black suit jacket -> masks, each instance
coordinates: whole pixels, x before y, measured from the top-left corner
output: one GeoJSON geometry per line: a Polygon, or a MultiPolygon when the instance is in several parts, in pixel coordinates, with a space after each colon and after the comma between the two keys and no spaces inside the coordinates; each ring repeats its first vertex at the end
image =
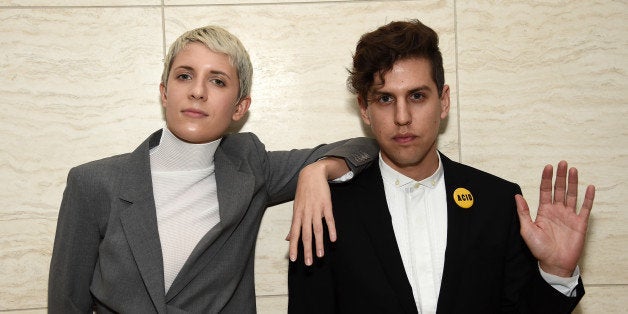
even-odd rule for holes
{"type": "MultiPolygon", "coordinates": [[[[567,313],[572,311],[584,293],[582,282],[577,286],[577,297],[566,297],[546,283],[539,274],[537,262],[529,251],[520,235],[514,195],[521,193],[518,185],[481,171],[452,161],[441,154],[446,187],[448,218],[447,243],[442,281],[437,308],[437,313],[567,313]],[[472,207],[465,209],[458,206],[453,198],[454,189],[464,187],[472,193],[474,200],[472,207]]],[[[410,284],[407,278],[396,241],[386,200],[379,165],[375,162],[351,182],[331,185],[333,206],[338,239],[335,243],[326,242],[325,258],[317,259],[312,267],[304,267],[302,257],[290,264],[289,275],[289,313],[417,313],[410,284]]]]}

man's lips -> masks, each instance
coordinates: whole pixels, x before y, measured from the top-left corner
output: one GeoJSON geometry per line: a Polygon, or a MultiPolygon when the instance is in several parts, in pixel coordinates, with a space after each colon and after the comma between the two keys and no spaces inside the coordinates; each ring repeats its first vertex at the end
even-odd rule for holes
{"type": "Polygon", "coordinates": [[[411,134],[398,134],[400,135],[395,135],[393,138],[394,141],[400,144],[403,144],[411,142],[417,137],[411,134]]]}
{"type": "Polygon", "coordinates": [[[189,117],[198,118],[200,118],[208,116],[208,114],[201,110],[190,108],[189,109],[185,109],[181,111],[183,114],[189,117]]]}

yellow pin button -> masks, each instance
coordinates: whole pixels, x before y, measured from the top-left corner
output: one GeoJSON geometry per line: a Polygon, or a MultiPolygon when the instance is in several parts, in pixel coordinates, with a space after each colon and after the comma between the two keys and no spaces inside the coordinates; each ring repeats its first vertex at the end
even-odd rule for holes
{"type": "Polygon", "coordinates": [[[474,203],[474,199],[470,191],[464,188],[458,188],[454,191],[453,196],[454,200],[457,205],[462,208],[466,209],[470,208],[473,204],[474,203]]]}

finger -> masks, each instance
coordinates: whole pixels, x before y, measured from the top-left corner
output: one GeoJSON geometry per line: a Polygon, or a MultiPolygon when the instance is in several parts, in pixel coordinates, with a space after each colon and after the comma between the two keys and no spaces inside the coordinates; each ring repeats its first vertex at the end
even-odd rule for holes
{"type": "Polygon", "coordinates": [[[567,162],[563,160],[558,163],[556,174],[556,177],[554,187],[554,203],[558,203],[565,204],[566,201],[565,196],[566,187],[567,167],[567,162]]]}
{"type": "Polygon", "coordinates": [[[319,217],[315,219],[314,218],[313,224],[314,236],[315,240],[316,252],[316,256],[320,258],[324,255],[324,246],[323,242],[324,238],[323,225],[323,217],[319,217]]]}
{"type": "Polygon", "coordinates": [[[527,202],[525,200],[522,195],[518,194],[515,197],[517,212],[519,217],[521,229],[521,234],[525,238],[524,234],[526,234],[529,229],[534,223],[532,220],[527,202]]]}
{"type": "Polygon", "coordinates": [[[303,221],[302,228],[301,227],[302,235],[302,239],[305,265],[311,266],[313,260],[312,255],[312,222],[309,217],[306,216],[303,221]]]}
{"type": "Polygon", "coordinates": [[[289,257],[292,262],[296,261],[298,253],[298,242],[300,237],[301,229],[301,215],[295,211],[293,216],[292,223],[290,231],[288,235],[290,243],[289,246],[289,257]]]}
{"type": "Polygon", "coordinates": [[[589,185],[586,190],[585,195],[584,201],[579,214],[580,215],[585,219],[588,221],[592,208],[595,195],[595,188],[593,185],[589,185]]]}
{"type": "Polygon", "coordinates": [[[571,208],[575,213],[576,210],[578,190],[578,172],[576,168],[569,169],[568,182],[566,201],[567,208],[571,208]]]}
{"type": "Polygon", "coordinates": [[[543,170],[542,175],[540,187],[539,206],[546,204],[551,204],[552,200],[552,183],[553,169],[552,165],[546,165],[543,170]]]}
{"type": "Polygon", "coordinates": [[[337,239],[337,235],[335,226],[335,222],[332,209],[328,208],[325,212],[325,217],[324,215],[325,222],[327,226],[330,240],[331,242],[335,242],[337,239]]]}

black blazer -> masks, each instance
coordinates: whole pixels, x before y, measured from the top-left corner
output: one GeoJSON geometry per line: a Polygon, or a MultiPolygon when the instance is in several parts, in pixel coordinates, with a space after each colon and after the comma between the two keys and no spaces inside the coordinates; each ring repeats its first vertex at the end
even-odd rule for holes
{"type": "MultiPolygon", "coordinates": [[[[577,286],[577,297],[566,297],[546,283],[539,274],[537,262],[529,251],[520,235],[514,195],[522,193],[518,185],[481,171],[452,161],[441,154],[445,178],[448,214],[447,243],[442,281],[437,308],[437,313],[570,313],[584,294],[582,282],[577,286]],[[454,190],[460,187],[470,190],[474,200],[472,207],[464,210],[453,201],[454,190]]],[[[406,276],[391,222],[378,163],[374,163],[351,182],[331,185],[333,208],[338,237],[337,243],[330,243],[326,235],[325,258],[315,260],[313,267],[304,267],[302,255],[289,266],[289,313],[417,313],[410,284],[406,276]]]]}

